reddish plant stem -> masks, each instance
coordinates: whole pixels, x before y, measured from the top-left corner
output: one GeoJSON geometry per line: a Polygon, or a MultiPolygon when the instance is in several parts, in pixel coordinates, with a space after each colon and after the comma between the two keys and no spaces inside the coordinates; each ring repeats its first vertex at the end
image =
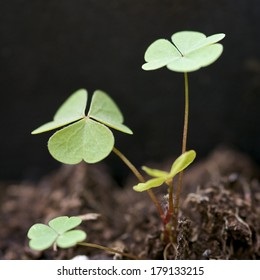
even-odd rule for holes
{"type": "Polygon", "coordinates": [[[168,208],[166,213],[164,222],[166,226],[169,223],[172,218],[173,212],[174,212],[173,195],[173,180],[170,180],[165,183],[168,185],[168,208]]]}

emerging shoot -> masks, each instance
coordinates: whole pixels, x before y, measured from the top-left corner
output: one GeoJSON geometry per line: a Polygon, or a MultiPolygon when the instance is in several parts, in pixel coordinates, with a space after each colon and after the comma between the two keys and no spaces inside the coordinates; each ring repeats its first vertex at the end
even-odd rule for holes
{"type": "MultiPolygon", "coordinates": [[[[189,110],[189,93],[188,72],[192,72],[198,70],[211,64],[219,58],[223,51],[223,46],[218,42],[224,38],[225,34],[221,33],[212,35],[208,37],[203,33],[192,31],[183,31],[175,33],[171,37],[171,41],[164,39],[159,39],[152,43],[146,50],[144,58],[146,63],[142,65],[142,69],[149,71],[158,69],[166,66],[169,70],[184,73],[184,90],[185,94],[184,117],[182,144],[182,154],[186,154],[187,145],[189,110]]],[[[169,174],[162,171],[161,170],[156,178],[148,181],[144,184],[135,187],[135,190],[141,190],[158,186],[167,181],[166,179],[169,174]]],[[[182,187],[183,171],[179,172],[178,188],[177,186],[175,205],[176,211],[175,215],[178,217],[179,201],[182,187]]],[[[169,189],[169,209],[172,209],[172,193],[173,189],[172,185],[169,189]]],[[[175,218],[173,226],[175,233],[175,244],[177,240],[177,218],[175,218]]],[[[169,218],[170,211],[168,211],[165,218],[166,222],[169,218]]],[[[145,169],[146,173],[150,169],[145,169]]]]}
{"type": "Polygon", "coordinates": [[[165,183],[168,185],[170,185],[174,177],[179,173],[188,167],[194,160],[196,156],[196,155],[195,151],[191,150],[184,153],[176,159],[172,165],[171,170],[168,172],[156,169],[152,169],[144,166],[143,170],[150,176],[154,178],[149,180],[144,183],[140,183],[132,188],[138,192],[142,192],[152,188],[158,187],[165,183]]]}

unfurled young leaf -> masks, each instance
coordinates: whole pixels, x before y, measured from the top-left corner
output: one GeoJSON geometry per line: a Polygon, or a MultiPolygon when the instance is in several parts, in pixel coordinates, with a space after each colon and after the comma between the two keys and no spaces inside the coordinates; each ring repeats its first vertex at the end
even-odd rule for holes
{"type": "Polygon", "coordinates": [[[172,178],[176,176],[179,173],[188,167],[194,160],[196,156],[196,154],[194,150],[190,150],[190,151],[184,153],[175,160],[171,168],[169,175],[172,178]]]}
{"type": "Polygon", "coordinates": [[[83,160],[89,163],[95,163],[102,160],[110,154],[114,146],[114,136],[109,127],[120,131],[129,134],[133,133],[128,127],[123,124],[124,119],[122,113],[115,103],[105,92],[98,90],[94,92],[87,116],[85,113],[87,98],[87,90],[81,89],[76,92],[69,97],[58,110],[54,117],[54,120],[38,128],[31,133],[36,134],[59,128],[64,127],[52,135],[48,142],[48,148],[51,155],[58,161],[68,164],[77,164],[83,160]]]}
{"type": "Polygon", "coordinates": [[[161,186],[163,183],[167,183],[170,179],[171,180],[179,173],[189,166],[194,160],[196,156],[195,150],[191,150],[184,153],[175,160],[171,168],[170,172],[166,172],[161,170],[148,168],[149,167],[143,167],[143,170],[149,175],[155,178],[148,180],[148,181],[144,183],[140,183],[132,188],[138,192],[142,192],[150,189],[153,188],[161,186]]]}
{"type": "Polygon", "coordinates": [[[27,235],[30,240],[29,245],[31,249],[38,250],[44,250],[49,248],[55,244],[61,248],[68,248],[74,246],[79,242],[85,240],[87,236],[85,232],[81,230],[71,230],[81,224],[82,220],[78,217],[72,217],[62,216],[51,220],[48,225],[42,224],[36,224],[32,226],[29,230],[27,235]]]}
{"type": "Polygon", "coordinates": [[[134,189],[134,190],[138,192],[141,192],[149,190],[149,189],[161,186],[166,180],[166,177],[157,177],[159,178],[154,178],[149,180],[144,183],[140,183],[132,188],[134,189]]]}
{"type": "Polygon", "coordinates": [[[172,35],[171,42],[165,39],[158,39],[149,46],[144,56],[146,63],[141,67],[145,70],[154,70],[166,66],[170,70],[178,72],[192,72],[209,65],[216,61],[220,56],[223,50],[223,46],[221,44],[217,43],[225,37],[224,33],[217,34],[207,37],[203,33],[191,31],[181,31],[172,35]]]}

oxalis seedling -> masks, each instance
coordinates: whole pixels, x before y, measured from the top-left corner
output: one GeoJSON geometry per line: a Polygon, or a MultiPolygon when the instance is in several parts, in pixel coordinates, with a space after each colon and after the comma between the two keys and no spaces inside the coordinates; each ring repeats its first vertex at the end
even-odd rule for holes
{"type": "Polygon", "coordinates": [[[28,231],[27,236],[30,239],[29,244],[30,248],[34,250],[45,250],[51,247],[56,251],[58,246],[63,249],[69,248],[78,244],[82,246],[90,247],[103,250],[112,253],[121,255],[131,259],[140,259],[133,255],[123,252],[107,247],[92,243],[81,242],[86,239],[87,235],[84,231],[73,229],[80,225],[83,220],[79,217],[71,217],[63,216],[52,219],[47,225],[39,223],[33,225],[28,231]]]}
{"type": "MultiPolygon", "coordinates": [[[[226,36],[223,33],[217,34],[207,37],[203,33],[191,31],[182,31],[176,33],[171,36],[171,41],[164,39],[158,39],[149,46],[145,53],[144,58],[146,62],[142,67],[143,69],[148,71],[158,69],[166,66],[169,70],[184,73],[184,89],[185,95],[184,120],[182,146],[182,156],[177,159],[178,162],[181,158],[186,165],[194,160],[195,156],[195,151],[186,152],[188,129],[189,107],[189,93],[188,72],[192,72],[198,70],[211,64],[219,58],[223,51],[223,46],[217,42],[221,40],[226,36]]],[[[149,181],[144,185],[136,185],[135,190],[140,191],[159,186],[164,182],[169,186],[168,193],[169,191],[168,210],[163,219],[166,225],[165,229],[170,229],[165,231],[169,238],[170,244],[174,245],[177,241],[177,229],[179,202],[182,185],[183,175],[183,169],[179,168],[179,174],[178,183],[173,206],[173,187],[171,175],[169,176],[174,168],[167,174],[162,171],[152,170],[147,167],[143,169],[150,175],[157,177],[149,181]],[[175,214],[173,211],[175,208],[175,214]],[[172,234],[173,230],[175,234],[172,234]]]]}
{"type": "MultiPolygon", "coordinates": [[[[167,251],[171,247],[176,251],[179,202],[182,185],[183,172],[194,160],[196,156],[195,150],[186,150],[187,143],[189,106],[188,73],[209,65],[219,58],[223,50],[223,46],[217,42],[224,38],[225,34],[217,34],[207,37],[202,33],[190,31],[185,31],[172,34],[172,42],[164,39],[157,40],[149,46],[145,54],[146,63],[141,67],[145,70],[155,70],[165,66],[170,70],[184,73],[184,84],[185,100],[184,121],[182,145],[182,153],[174,162],[168,172],[143,166],[143,170],[153,178],[146,181],[144,177],[122,152],[115,147],[115,140],[111,128],[129,134],[133,133],[130,128],[123,124],[124,120],[123,116],[117,105],[105,92],[98,90],[94,92],[88,113],[85,114],[88,96],[87,91],[83,89],[78,90],[69,97],[58,110],[55,115],[53,121],[49,122],[34,130],[31,134],[36,134],[52,130],[60,129],[52,135],[48,142],[48,148],[51,155],[60,162],[68,164],[76,164],[82,161],[89,163],[95,163],[104,159],[113,151],[128,167],[138,179],[140,183],[132,187],[135,191],[140,192],[147,191],[161,218],[164,228],[162,238],[165,243],[164,258],[167,259],[167,251]],[[162,208],[152,189],[164,184],[168,185],[168,206],[165,212],[162,208]],[[174,196],[173,179],[179,173],[177,189],[174,196]]],[[[117,253],[132,259],[140,259],[136,256],[118,251],[114,249],[96,244],[83,242],[87,235],[83,231],[73,229],[83,221],[78,217],[59,217],[50,221],[48,225],[36,224],[29,229],[28,236],[30,240],[29,246],[33,249],[42,250],[52,247],[68,248],[77,244],[104,250],[113,253],[117,253]]]]}
{"type": "MultiPolygon", "coordinates": [[[[48,142],[48,149],[51,155],[57,160],[66,164],[76,164],[82,161],[89,163],[95,163],[100,161],[106,157],[113,151],[130,169],[141,182],[144,182],[144,178],[132,163],[127,158],[127,157],[114,146],[115,140],[111,128],[115,129],[128,134],[133,134],[130,128],[123,124],[124,119],[120,110],[116,104],[105,92],[98,90],[94,92],[88,113],[85,114],[88,96],[86,89],[80,89],[74,93],[63,103],[54,116],[53,120],[41,126],[33,131],[32,134],[37,134],[56,129],[60,129],[51,136],[48,142]]],[[[28,232],[28,237],[32,240],[29,244],[32,249],[42,250],[54,244],[60,247],[65,248],[63,241],[65,237],[70,237],[71,245],[67,244],[67,248],[79,242],[84,246],[92,247],[123,255],[129,258],[138,259],[138,257],[106,247],[96,244],[80,242],[83,237],[82,231],[80,237],[74,233],[67,232],[68,228],[64,225],[65,232],[58,232],[55,227],[56,221],[69,224],[70,220],[59,217],[49,222],[49,226],[40,224],[33,225],[28,232]],[[46,240],[40,237],[47,235],[46,240]]],[[[162,208],[151,190],[147,191],[158,210],[162,214],[162,208]]],[[[76,220],[74,216],[72,220],[76,220]]]]}
{"type": "Polygon", "coordinates": [[[62,216],[53,219],[49,221],[48,225],[38,223],[32,226],[29,230],[27,235],[30,240],[29,245],[32,249],[37,250],[44,250],[50,248],[52,245],[55,249],[57,246],[61,248],[68,248],[74,246],[79,242],[85,240],[87,236],[85,232],[81,230],[71,230],[81,224],[82,220],[78,217],[72,217],[62,216]]]}

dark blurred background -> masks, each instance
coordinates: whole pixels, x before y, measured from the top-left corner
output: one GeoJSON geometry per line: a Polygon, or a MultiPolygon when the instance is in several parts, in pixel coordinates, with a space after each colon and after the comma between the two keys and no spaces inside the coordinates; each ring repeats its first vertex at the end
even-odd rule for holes
{"type": "MultiPolygon", "coordinates": [[[[30,132],[43,123],[50,120],[58,107],[71,93],[79,88],[86,88],[91,94],[96,89],[102,89],[111,95],[116,101],[125,115],[125,122],[136,133],[132,136],[116,133],[116,145],[138,165],[150,161],[160,161],[179,154],[181,149],[184,98],[183,89],[183,75],[163,69],[146,73],[141,69],[145,49],[157,38],[169,38],[173,33],[183,30],[201,31],[207,35],[222,32],[227,34],[223,42],[224,52],[220,59],[212,65],[190,74],[190,125],[188,147],[196,149],[200,160],[218,145],[225,144],[249,154],[256,162],[260,162],[260,109],[260,2],[256,0],[221,0],[217,1],[199,0],[61,0],[13,0],[0,2],[0,47],[1,135],[0,142],[1,158],[0,179],[36,179],[60,166],[49,154],[47,148],[48,133],[31,137],[30,132]]],[[[105,160],[114,173],[122,174],[126,172],[123,165],[113,155],[105,160]]]]}

